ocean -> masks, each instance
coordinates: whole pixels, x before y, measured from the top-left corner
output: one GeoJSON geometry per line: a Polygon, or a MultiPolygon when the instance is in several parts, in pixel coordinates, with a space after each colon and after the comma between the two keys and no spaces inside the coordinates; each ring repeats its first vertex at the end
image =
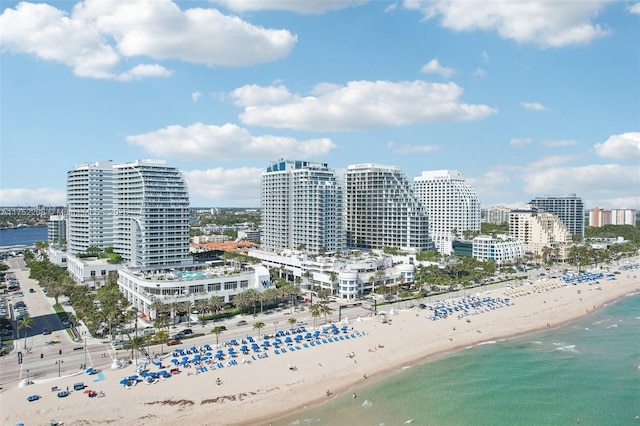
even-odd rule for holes
{"type": "Polygon", "coordinates": [[[47,241],[48,237],[47,235],[48,229],[45,225],[41,227],[25,227],[9,229],[4,229],[0,230],[0,247],[4,247],[18,245],[32,245],[39,241],[47,241]]]}
{"type": "Polygon", "coordinates": [[[586,317],[550,330],[476,346],[460,351],[441,359],[403,369],[376,383],[356,390],[357,398],[353,399],[351,391],[320,406],[282,420],[271,422],[274,426],[315,424],[337,426],[390,425],[566,425],[580,423],[586,425],[640,425],[640,386],[640,370],[636,367],[640,362],[640,294],[636,293],[612,303],[586,317]]]}

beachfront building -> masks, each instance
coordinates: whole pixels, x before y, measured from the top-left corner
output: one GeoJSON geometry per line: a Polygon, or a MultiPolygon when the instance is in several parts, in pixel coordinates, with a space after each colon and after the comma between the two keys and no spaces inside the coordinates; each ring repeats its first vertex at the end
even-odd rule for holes
{"type": "Polygon", "coordinates": [[[621,209],[615,209],[607,210],[597,207],[589,211],[589,226],[594,227],[601,227],[607,225],[635,225],[636,217],[636,210],[623,208],[621,209]]]}
{"type": "Polygon", "coordinates": [[[70,249],[67,259],[67,270],[75,281],[93,288],[99,288],[115,276],[120,290],[132,304],[140,316],[152,319],[155,315],[153,301],[169,304],[177,302],[190,302],[215,295],[230,303],[236,294],[251,289],[262,291],[271,286],[268,270],[260,264],[239,264],[216,266],[204,263],[195,263],[190,253],[189,226],[189,197],[186,183],[180,171],[159,160],[139,160],[131,163],[89,163],[78,166],[68,173],[69,226],[67,232],[70,249]],[[114,253],[120,256],[121,261],[110,262],[100,249],[112,248],[114,253]]]}
{"type": "Polygon", "coordinates": [[[407,178],[398,167],[373,164],[359,164],[348,166],[345,176],[345,219],[347,247],[368,250],[390,247],[406,250],[420,251],[434,247],[429,235],[429,224],[425,208],[415,196],[407,178]]]}
{"type": "Polygon", "coordinates": [[[67,250],[70,255],[85,252],[90,247],[103,249],[113,245],[114,216],[113,207],[113,185],[114,163],[111,161],[77,164],[72,171],[67,172],[67,250]]]}
{"type": "Polygon", "coordinates": [[[398,258],[376,251],[364,253],[359,251],[343,252],[340,257],[332,256],[312,255],[306,252],[295,250],[284,250],[277,253],[261,250],[249,250],[249,256],[260,259],[262,264],[268,268],[279,271],[288,281],[299,282],[300,287],[307,290],[316,289],[327,289],[331,295],[341,300],[349,301],[373,293],[381,286],[396,286],[414,283],[415,266],[412,262],[414,257],[398,258]]]}
{"type": "Polygon", "coordinates": [[[524,246],[522,242],[508,235],[501,234],[496,236],[484,235],[477,236],[473,240],[472,256],[478,260],[493,260],[499,265],[516,260],[517,258],[524,257],[525,253],[524,246]]]}
{"type": "Polygon", "coordinates": [[[327,164],[304,161],[290,161],[282,159],[273,163],[263,171],[261,178],[262,185],[261,192],[261,220],[262,224],[261,243],[264,250],[278,251],[276,250],[303,248],[310,253],[318,253],[323,252],[334,253],[344,249],[343,203],[343,188],[334,171],[328,168],[327,164]]]}
{"type": "Polygon", "coordinates": [[[492,224],[509,224],[509,216],[511,209],[507,207],[501,206],[494,206],[489,208],[485,210],[484,222],[492,224]]]}
{"type": "Polygon", "coordinates": [[[530,252],[537,255],[542,255],[543,247],[554,247],[560,245],[570,245],[572,242],[572,237],[570,232],[558,216],[549,212],[528,205],[527,208],[512,210],[510,214],[509,229],[509,234],[514,238],[522,242],[525,252],[530,252]]]}
{"type": "Polygon", "coordinates": [[[584,237],[584,219],[585,217],[583,200],[575,194],[570,194],[562,196],[552,196],[536,197],[528,203],[533,207],[544,210],[557,216],[571,233],[573,235],[584,237]]]}
{"type": "Polygon", "coordinates": [[[456,236],[463,235],[465,231],[480,232],[480,222],[481,212],[480,205],[476,191],[469,183],[465,181],[461,173],[456,170],[437,170],[435,171],[423,171],[420,176],[415,177],[413,181],[413,190],[416,197],[426,209],[429,225],[429,235],[433,242],[437,251],[447,255],[453,252],[453,241],[456,236]]]}
{"type": "Polygon", "coordinates": [[[189,303],[192,308],[198,300],[209,299],[214,296],[218,297],[225,303],[233,302],[233,298],[238,294],[251,289],[261,292],[271,287],[269,272],[265,267],[259,264],[255,264],[234,262],[229,264],[216,266],[210,265],[202,265],[179,269],[152,270],[137,268],[131,268],[119,270],[118,283],[121,291],[133,306],[140,316],[146,319],[152,319],[156,317],[157,311],[156,301],[173,306],[177,303],[189,303]]]}
{"type": "Polygon", "coordinates": [[[62,215],[51,215],[48,221],[47,226],[47,240],[50,245],[58,246],[64,244],[66,241],[66,218],[62,215]]]}

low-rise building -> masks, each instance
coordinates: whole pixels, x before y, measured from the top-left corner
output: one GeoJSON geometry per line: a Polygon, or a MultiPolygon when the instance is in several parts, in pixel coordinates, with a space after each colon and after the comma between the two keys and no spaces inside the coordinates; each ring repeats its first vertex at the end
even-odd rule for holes
{"type": "Polygon", "coordinates": [[[496,236],[483,235],[473,238],[473,257],[478,260],[493,260],[499,265],[516,259],[525,255],[524,245],[519,240],[507,235],[498,235],[496,236]]]}

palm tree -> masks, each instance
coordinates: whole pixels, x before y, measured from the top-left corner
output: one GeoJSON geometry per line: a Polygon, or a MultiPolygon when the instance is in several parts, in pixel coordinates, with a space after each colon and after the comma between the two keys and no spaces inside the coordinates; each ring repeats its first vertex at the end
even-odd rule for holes
{"type": "Polygon", "coordinates": [[[161,330],[168,329],[169,325],[169,318],[165,315],[161,315],[156,317],[153,324],[156,329],[161,330]]]}
{"type": "Polygon", "coordinates": [[[163,344],[168,340],[169,336],[168,332],[163,330],[159,330],[155,335],[156,340],[160,341],[161,347],[161,356],[163,353],[163,344]]]}
{"type": "Polygon", "coordinates": [[[320,315],[320,308],[318,304],[317,303],[315,304],[311,304],[309,309],[312,317],[314,320],[314,330],[317,326],[317,319],[320,315]]]}
{"type": "Polygon", "coordinates": [[[253,328],[258,330],[258,335],[260,335],[260,330],[265,327],[265,323],[260,321],[254,323],[253,328]]]}
{"type": "Polygon", "coordinates": [[[18,323],[18,330],[24,329],[24,348],[26,348],[27,329],[31,329],[32,327],[35,323],[34,319],[28,316],[24,316],[18,323]]]}
{"type": "Polygon", "coordinates": [[[222,309],[223,305],[223,301],[221,297],[220,296],[212,295],[209,300],[209,306],[213,313],[215,314],[222,309]]]}
{"type": "Polygon", "coordinates": [[[319,309],[319,312],[324,315],[325,319],[325,324],[327,321],[327,315],[329,315],[329,319],[332,311],[334,311],[327,305],[329,304],[322,304],[319,309]]]}
{"type": "Polygon", "coordinates": [[[219,344],[219,335],[223,333],[223,328],[219,326],[215,326],[211,331],[210,333],[216,335],[216,346],[220,345],[219,344]]]}
{"type": "Polygon", "coordinates": [[[153,314],[153,317],[157,318],[162,311],[163,313],[166,308],[166,306],[161,299],[156,299],[150,304],[150,308],[153,314]]]}
{"type": "Polygon", "coordinates": [[[297,322],[296,318],[290,317],[288,320],[289,324],[293,327],[297,322]]]}
{"type": "Polygon", "coordinates": [[[330,276],[331,286],[332,284],[331,294],[335,294],[334,288],[336,283],[338,280],[338,275],[335,271],[331,271],[329,275],[330,276]]]}
{"type": "Polygon", "coordinates": [[[129,346],[130,344],[131,350],[131,354],[133,358],[135,355],[134,364],[137,365],[137,352],[142,348],[144,348],[145,344],[145,340],[144,336],[136,336],[138,335],[131,337],[128,343],[129,346]]]}

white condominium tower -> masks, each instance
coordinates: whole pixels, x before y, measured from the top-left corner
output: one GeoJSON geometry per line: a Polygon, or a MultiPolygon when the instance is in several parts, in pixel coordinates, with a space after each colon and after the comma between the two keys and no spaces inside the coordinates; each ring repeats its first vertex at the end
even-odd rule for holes
{"type": "Polygon", "coordinates": [[[85,251],[88,247],[105,248],[113,245],[113,161],[79,164],[72,170],[67,173],[67,252],[72,255],[85,251]]]}
{"type": "Polygon", "coordinates": [[[414,178],[413,189],[417,197],[426,209],[429,220],[429,232],[437,250],[443,254],[449,254],[453,252],[452,244],[456,234],[461,234],[465,231],[480,231],[481,213],[480,204],[475,189],[465,180],[460,172],[456,170],[438,170],[436,171],[423,171],[420,176],[414,178]]]}
{"type": "Polygon", "coordinates": [[[421,250],[433,248],[428,231],[428,219],[424,208],[414,196],[407,178],[398,167],[373,164],[349,165],[345,176],[346,195],[345,200],[345,220],[348,246],[353,248],[372,249],[382,249],[386,247],[421,250]]]}
{"type": "Polygon", "coordinates": [[[261,212],[262,228],[261,241],[263,249],[270,250],[293,249],[303,248],[311,253],[343,251],[345,243],[343,220],[343,188],[334,171],[328,168],[326,163],[318,163],[306,161],[290,161],[282,159],[273,163],[263,171],[261,178],[262,186],[261,196],[262,208],[261,212]]]}
{"type": "Polygon", "coordinates": [[[123,164],[111,162],[82,164],[68,172],[67,192],[68,196],[68,250],[71,255],[82,252],[91,247],[105,248],[110,246],[120,255],[129,267],[144,268],[159,268],[186,265],[192,262],[189,252],[189,199],[187,185],[180,171],[159,160],[140,160],[123,164]]]}

